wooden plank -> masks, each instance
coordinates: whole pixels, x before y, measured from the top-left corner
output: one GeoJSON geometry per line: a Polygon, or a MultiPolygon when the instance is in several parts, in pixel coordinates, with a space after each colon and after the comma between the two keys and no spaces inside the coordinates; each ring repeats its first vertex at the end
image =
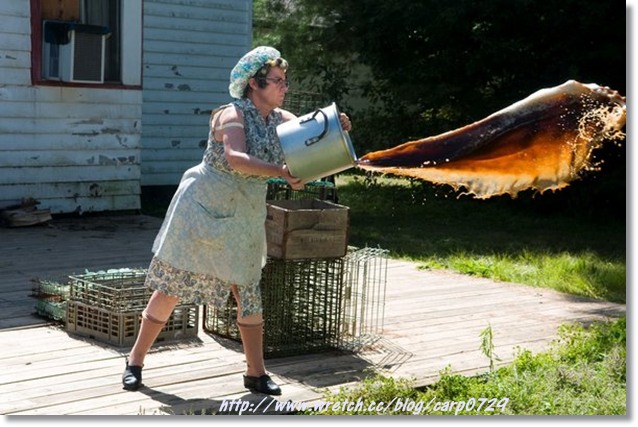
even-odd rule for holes
{"type": "Polygon", "coordinates": [[[91,104],[90,113],[87,109],[86,103],[66,102],[63,99],[50,102],[12,102],[12,108],[8,111],[3,111],[3,117],[18,119],[28,117],[36,117],[40,118],[69,120],[69,124],[86,124],[93,125],[98,128],[102,125],[108,126],[108,120],[128,119],[137,120],[141,117],[141,105],[129,104],[91,104]]]}
{"type": "Polygon", "coordinates": [[[116,135],[138,135],[142,132],[139,126],[139,117],[126,118],[122,119],[116,118],[103,118],[97,119],[85,118],[67,118],[65,119],[34,116],[30,118],[16,117],[9,121],[0,122],[0,130],[4,133],[34,133],[39,135],[54,134],[67,134],[79,136],[87,136],[94,137],[101,134],[116,135]]]}
{"type": "Polygon", "coordinates": [[[50,182],[50,177],[54,176],[61,187],[64,182],[93,181],[97,182],[114,181],[125,181],[139,177],[139,165],[112,166],[88,165],[87,166],[67,167],[59,168],[51,166],[31,167],[14,168],[10,167],[2,168],[1,170],[3,174],[10,174],[10,177],[3,183],[8,184],[37,183],[43,183],[50,182]]]}
{"type": "MultiPolygon", "coordinates": [[[[0,69],[12,68],[23,69],[27,69],[31,67],[31,61],[30,52],[24,51],[5,49],[0,57],[0,69]]],[[[7,113],[6,111],[3,111],[3,115],[7,113]]]]}
{"type": "Polygon", "coordinates": [[[9,17],[24,17],[28,18],[30,9],[28,2],[20,1],[2,1],[0,4],[0,16],[3,20],[3,21],[9,17]]]}
{"type": "Polygon", "coordinates": [[[53,152],[74,149],[82,151],[89,150],[100,150],[104,152],[123,149],[134,150],[140,150],[140,135],[136,134],[127,135],[125,134],[114,137],[114,135],[102,134],[90,136],[84,135],[72,135],[52,134],[44,137],[35,133],[25,134],[8,133],[6,134],[0,134],[0,146],[4,152],[16,150],[17,151],[32,149],[32,150],[53,152]]]}
{"type": "MultiPolygon", "coordinates": [[[[495,352],[502,359],[496,366],[512,361],[519,347],[542,352],[557,336],[558,326],[567,321],[580,323],[622,315],[625,311],[624,305],[567,296],[556,292],[433,271],[418,270],[413,263],[389,260],[387,271],[387,297],[384,304],[385,318],[382,334],[360,337],[360,345],[354,353],[335,351],[266,360],[266,365],[285,393],[278,401],[314,402],[321,399],[323,390],[356,385],[361,378],[379,372],[398,378],[414,377],[415,385],[424,386],[437,380],[442,369],[451,366],[453,372],[471,375],[489,371],[489,361],[480,349],[480,332],[490,324],[494,333],[495,352]]],[[[243,399],[258,404],[260,398],[243,389],[241,375],[244,369],[244,357],[239,343],[201,332],[193,342],[180,342],[154,347],[145,362],[145,389],[136,393],[122,391],[120,378],[128,348],[117,348],[72,335],[60,328],[41,327],[19,330],[0,330],[0,338],[3,348],[0,360],[7,368],[0,376],[0,412],[10,414],[157,415],[191,413],[205,409],[209,413],[220,409],[224,399],[243,399]],[[30,337],[25,346],[24,333],[30,337]]],[[[145,222],[143,217],[81,218],[54,222],[56,229],[3,230],[3,246],[0,250],[0,292],[7,304],[23,298],[23,308],[31,304],[29,277],[64,273],[84,266],[150,260],[150,247],[161,222],[158,217],[145,222]],[[60,251],[60,242],[65,242],[66,251],[60,251]],[[34,258],[42,260],[35,265],[30,260],[34,258]]],[[[5,310],[12,315],[20,315],[20,310],[5,310]]]]}
{"type": "MultiPolygon", "coordinates": [[[[10,85],[26,85],[30,84],[30,70],[27,68],[2,68],[0,70],[2,74],[3,80],[3,84],[10,85]]],[[[4,126],[0,126],[0,134],[2,131],[4,126]]],[[[1,125],[4,121],[0,123],[1,125]]]]}
{"type": "Polygon", "coordinates": [[[190,1],[185,4],[178,5],[172,4],[162,4],[162,2],[153,1],[144,5],[145,16],[164,17],[173,21],[177,21],[188,22],[202,20],[209,20],[215,22],[231,22],[242,25],[246,24],[248,16],[245,1],[238,2],[232,7],[222,7],[221,3],[213,4],[203,4],[197,5],[190,1]]]}
{"type": "MultiPolygon", "coordinates": [[[[1,38],[0,36],[0,50],[6,50],[29,51],[31,42],[30,43],[30,38],[28,33],[5,33],[4,30],[1,38]]],[[[9,79],[3,74],[3,84],[9,83],[9,79]]],[[[24,19],[20,21],[25,22],[24,19]]]]}
{"type": "Polygon", "coordinates": [[[74,149],[34,153],[32,150],[24,151],[18,151],[4,152],[0,160],[0,168],[17,167],[41,167],[43,164],[49,167],[92,166],[111,166],[138,165],[141,163],[139,150],[111,150],[107,151],[97,148],[94,150],[78,150],[74,149]]]}
{"type": "MultiPolygon", "coordinates": [[[[86,108],[95,105],[113,104],[118,105],[142,105],[142,91],[130,89],[125,90],[113,89],[105,89],[97,87],[85,88],[87,87],[58,87],[36,86],[28,85],[30,86],[4,86],[0,87],[0,99],[3,100],[17,102],[32,102],[53,103],[57,102],[79,104],[84,104],[86,108]]],[[[90,111],[86,110],[82,116],[86,115],[90,115],[90,111]]]]}
{"type": "Polygon", "coordinates": [[[48,1],[41,2],[41,11],[43,20],[44,19],[78,21],[80,20],[80,0],[60,0],[56,1],[48,1]]]}

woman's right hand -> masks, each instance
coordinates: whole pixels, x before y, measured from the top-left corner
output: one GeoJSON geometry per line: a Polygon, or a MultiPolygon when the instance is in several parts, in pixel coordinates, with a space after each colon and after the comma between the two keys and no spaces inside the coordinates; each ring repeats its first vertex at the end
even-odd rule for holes
{"type": "Polygon", "coordinates": [[[301,180],[301,179],[292,176],[286,164],[285,164],[281,166],[282,175],[281,173],[282,178],[286,179],[286,180],[293,190],[302,190],[305,186],[304,182],[303,184],[301,180]]]}

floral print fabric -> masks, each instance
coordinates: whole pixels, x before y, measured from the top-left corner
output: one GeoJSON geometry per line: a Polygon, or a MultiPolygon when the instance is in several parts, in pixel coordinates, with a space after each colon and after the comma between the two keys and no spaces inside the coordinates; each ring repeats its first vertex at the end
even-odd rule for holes
{"type": "MultiPolygon", "coordinates": [[[[203,161],[185,172],[168,209],[163,223],[153,245],[154,257],[149,268],[146,286],[166,294],[180,297],[181,301],[199,304],[212,304],[219,308],[224,307],[230,294],[230,286],[237,284],[240,296],[241,316],[261,313],[261,299],[258,291],[262,268],[266,260],[266,243],[265,230],[267,178],[244,175],[231,170],[224,157],[222,144],[214,140],[211,130],[203,161]]],[[[231,104],[242,111],[248,153],[266,161],[277,163],[283,162],[283,155],[276,133],[276,126],[282,122],[281,114],[275,110],[265,121],[250,100],[242,99],[231,104]]]]}

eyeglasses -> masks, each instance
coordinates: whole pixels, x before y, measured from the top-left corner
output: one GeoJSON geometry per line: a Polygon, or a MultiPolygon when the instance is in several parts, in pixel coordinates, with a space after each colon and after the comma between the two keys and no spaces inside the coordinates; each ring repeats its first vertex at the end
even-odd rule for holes
{"type": "Polygon", "coordinates": [[[279,78],[269,78],[265,77],[262,79],[268,81],[272,82],[281,88],[289,88],[289,81],[285,79],[279,78]]]}

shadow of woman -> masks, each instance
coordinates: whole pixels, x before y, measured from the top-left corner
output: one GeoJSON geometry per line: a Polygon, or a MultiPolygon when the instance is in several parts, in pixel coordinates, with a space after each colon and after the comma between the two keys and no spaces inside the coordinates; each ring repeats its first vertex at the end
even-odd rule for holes
{"type": "MultiPolygon", "coordinates": [[[[278,410],[278,408],[286,408],[285,401],[280,401],[271,396],[266,395],[247,393],[234,399],[208,399],[204,398],[184,399],[176,395],[167,393],[147,387],[142,387],[139,391],[154,400],[160,402],[164,405],[158,409],[159,413],[170,415],[286,415],[286,411],[278,410]]],[[[152,415],[150,414],[140,414],[143,415],[152,415]]]]}

